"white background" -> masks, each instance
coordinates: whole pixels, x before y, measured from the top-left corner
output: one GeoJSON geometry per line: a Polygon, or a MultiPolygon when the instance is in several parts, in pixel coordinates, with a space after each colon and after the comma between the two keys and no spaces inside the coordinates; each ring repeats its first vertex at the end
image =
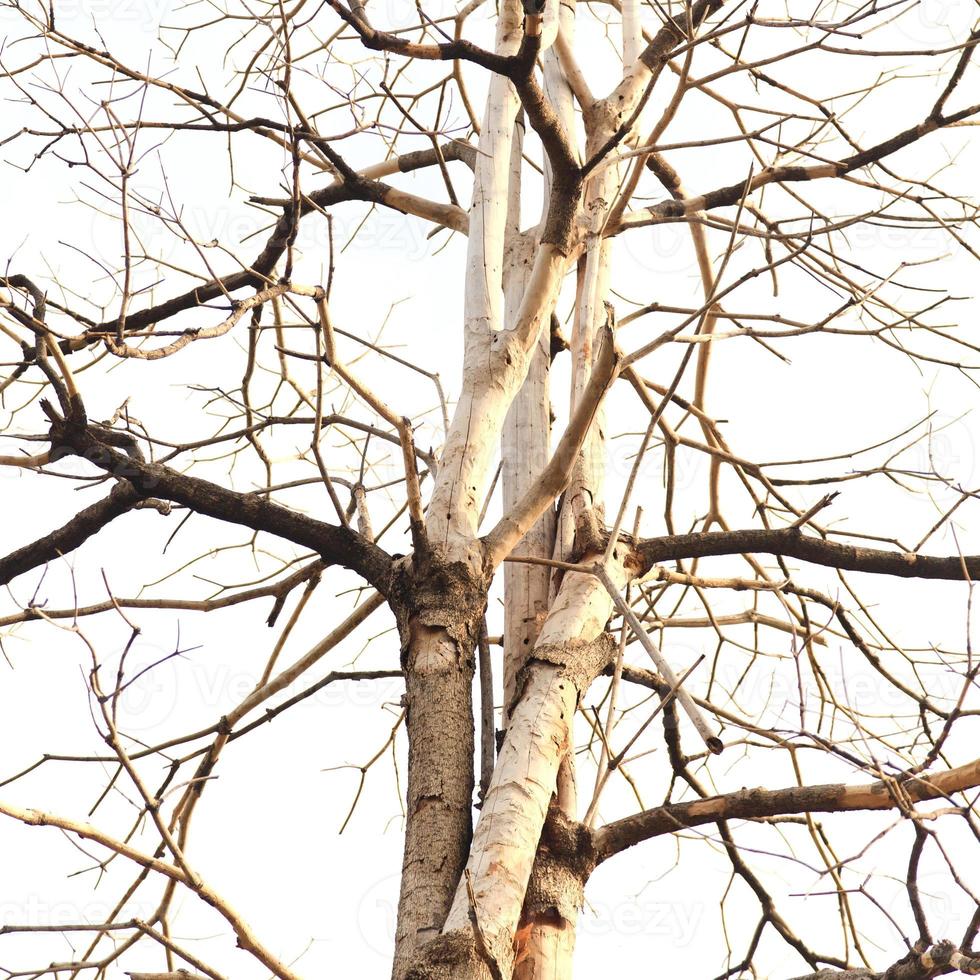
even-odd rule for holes
{"type": "MultiPolygon", "coordinates": [[[[245,917],[265,943],[304,976],[386,977],[389,967],[401,850],[401,810],[390,752],[369,771],[353,821],[337,836],[358,787],[359,767],[383,744],[398,715],[398,680],[330,687],[227,750],[196,817],[189,859],[245,917]]],[[[932,462],[963,489],[977,485],[975,387],[968,377],[911,361],[868,340],[816,336],[782,344],[790,365],[743,339],[718,345],[708,403],[738,454],[760,462],[847,453],[891,437],[932,412],[933,437],[910,449],[895,466],[922,471],[932,462]]],[[[731,872],[719,845],[666,838],[635,849],[599,869],[589,885],[578,946],[579,976],[714,976],[727,955],[717,906],[731,872]]],[[[450,399],[455,398],[460,352],[462,239],[427,239],[428,227],[418,219],[374,211],[338,261],[333,313],[339,326],[383,341],[441,376],[450,399]]],[[[146,675],[125,700],[124,728],[147,743],[212,724],[252,688],[279,633],[264,626],[266,602],[211,614],[134,612],[142,632],[129,657],[133,670],[179,648],[183,654],[146,675]]],[[[246,539],[236,531],[194,517],[164,554],[161,549],[181,517],[142,512],[121,518],[78,553],[13,583],[2,612],[20,609],[35,596],[53,609],[105,598],[101,570],[120,596],[195,562],[150,595],[208,595],[214,582],[243,584],[275,569],[274,560],[242,549],[201,554],[246,539]]],[[[111,302],[112,290],[98,263],[118,268],[121,246],[113,211],[100,217],[89,206],[104,189],[92,173],[46,155],[24,174],[39,141],[8,143],[0,188],[0,256],[11,271],[72,285],[72,304],[111,302]]],[[[0,780],[48,754],[105,751],[92,724],[84,674],[91,662],[80,638],[46,624],[6,630],[0,676],[0,780]]],[[[151,194],[167,182],[193,235],[216,240],[254,256],[265,220],[243,204],[248,192],[276,196],[286,161],[255,138],[244,137],[231,188],[224,137],[176,138],[142,159],[133,184],[151,194]]],[[[199,343],[170,361],[127,364],[79,378],[92,418],[109,418],[122,401],[157,435],[178,442],[214,430],[221,405],[185,385],[234,387],[241,379],[243,332],[212,344],[199,343]]],[[[100,879],[90,855],[57,831],[0,823],[0,920],[49,925],[106,916],[131,873],[118,858],[100,879]]],[[[859,69],[852,60],[808,55],[791,71],[795,84],[819,97],[867,82],[886,67],[896,75],[847,119],[865,146],[920,119],[940,90],[915,61],[902,56],[859,69]]],[[[697,271],[681,225],[637,231],[617,244],[617,311],[654,301],[699,305],[697,271]]],[[[854,578],[900,643],[963,649],[968,630],[966,586],[854,578]]],[[[908,279],[961,296],[972,294],[977,262],[938,231],[862,228],[848,236],[853,257],[883,273],[948,252],[943,262],[902,272],[908,279]]],[[[845,483],[832,515],[852,529],[915,544],[958,493],[949,487],[911,496],[883,477],[845,483]]],[[[807,853],[799,862],[769,854],[773,834],[755,828],[739,837],[759,849],[747,855],[796,929],[812,945],[838,952],[834,903],[807,853]]],[[[130,65],[169,71],[168,53],[156,40],[158,24],[181,18],[167,3],[107,2],[59,6],[59,28],[90,41],[93,15],[109,47],[130,65]]],[[[103,494],[51,477],[0,470],[2,553],[34,539],[103,494]]],[[[3,799],[84,819],[114,769],[49,763],[0,792],[3,799]]],[[[234,980],[264,974],[234,948],[221,921],[192,897],[178,895],[173,936],[234,980]]],[[[925,2],[873,41],[879,48],[938,47],[967,34],[977,9],[965,0],[925,2]]],[[[949,162],[943,181],[964,194],[975,189],[980,157],[966,129],[901,154],[899,172],[925,175],[949,162]]],[[[910,830],[903,828],[857,859],[852,888],[870,874],[876,897],[910,931],[901,888],[910,830]]],[[[291,663],[354,606],[351,577],[331,568],[280,659],[291,663]]],[[[802,276],[789,276],[775,300],[761,279],[739,291],[726,305],[815,321],[829,309],[827,294],[802,276]]],[[[855,652],[831,639],[824,665],[854,706],[909,715],[909,703],[891,698],[855,652]]],[[[433,387],[377,358],[362,366],[397,411],[429,420],[423,430],[438,447],[440,419],[433,387]]],[[[740,710],[792,728],[800,699],[788,674],[764,662],[739,694],[740,710]]],[[[399,642],[383,610],[327,658],[327,669],[397,667],[399,642]]],[[[959,938],[973,908],[937,864],[925,866],[924,898],[937,934],[959,938]]],[[[610,443],[611,510],[645,420],[627,389],[609,397],[610,431],[634,433],[610,443]]],[[[786,761],[753,763],[736,746],[711,768],[717,791],[794,782],[786,761]]],[[[742,179],[746,161],[733,149],[676,154],[692,193],[742,179]]],[[[0,939],[0,966],[9,969],[72,957],[68,941],[49,935],[0,939]]],[[[680,530],[704,508],[707,466],[693,453],[679,459],[680,530]]],[[[936,554],[980,551],[972,501],[923,550],[936,554]]],[[[859,852],[888,819],[866,815],[826,820],[842,858],[859,852]]],[[[737,882],[727,912],[728,937],[737,963],[757,920],[756,900],[737,882]]],[[[662,454],[645,463],[635,499],[645,507],[645,534],[662,533],[662,454]]],[[[110,673],[130,633],[119,618],[105,615],[81,626],[110,673]]],[[[694,98],[668,133],[675,141],[703,138],[723,119],[706,100],[694,98]]],[[[324,223],[313,217],[300,232],[306,282],[322,278],[328,244],[324,223]]],[[[714,649],[710,634],[677,630],[667,652],[680,668],[714,649]]],[[[869,920],[870,954],[882,967],[904,952],[899,936],[879,917],[869,920]]],[[[766,976],[788,977],[805,966],[767,931],[761,959],[766,976]]],[[[184,48],[208,77],[227,78],[216,31],[184,48]]],[[[583,41],[598,92],[612,81],[611,46],[595,31],[583,41]]],[[[133,811],[127,788],[102,801],[92,821],[119,834],[133,811]]],[[[647,805],[659,803],[666,791],[662,750],[635,770],[647,805]]],[[[201,474],[243,490],[262,476],[250,464],[202,463],[201,474]]],[[[0,415],[6,436],[44,431],[36,403],[13,417],[10,391],[0,415]]],[[[974,338],[978,305],[967,298],[940,316],[974,338]]],[[[335,241],[342,243],[359,227],[365,208],[346,205],[336,210],[335,241]]],[[[622,349],[634,349],[665,327],[642,320],[620,332],[622,349]]],[[[4,109],[0,139],[39,117],[13,101],[4,109]]],[[[325,495],[314,490],[280,498],[331,520],[325,495]]],[[[840,187],[805,187],[809,196],[844,214],[850,205],[840,187]]],[[[146,250],[173,260],[183,253],[147,221],[146,250]]],[[[163,969],[160,955],[147,944],[121,962],[126,969],[163,969]]],[[[622,786],[613,786],[602,814],[614,818],[636,805],[622,786]]],[[[732,525],[747,526],[752,513],[726,476],[732,525]]],[[[847,778],[847,772],[806,754],[811,781],[847,778]]],[[[804,568],[797,580],[838,593],[841,586],[823,569],[804,568]]],[[[564,413],[567,364],[558,358],[553,381],[558,425],[564,413]]],[[[678,354],[669,351],[643,368],[660,382],[671,377],[678,354]]],[[[411,11],[393,1],[372,14],[379,23],[407,22],[411,11]]],[[[746,246],[731,263],[731,280],[760,260],[759,249],[746,246]]],[[[150,915],[159,889],[154,886],[118,918],[150,915]]],[[[284,458],[303,447],[308,434],[288,431],[274,445],[284,458]]],[[[429,173],[400,184],[436,197],[441,185],[429,173]]],[[[380,159],[382,146],[352,142],[354,163],[380,159]]],[[[767,632],[766,650],[790,658],[790,637],[767,632]]],[[[735,652],[720,680],[731,685],[746,664],[735,652]]],[[[857,457],[813,470],[839,473],[868,461],[857,457]]],[[[808,507],[825,488],[804,487],[792,499],[808,507]]],[[[8,42],[3,65],[21,64],[27,52],[8,42]]],[[[746,608],[742,595],[718,598],[721,612],[746,608]]],[[[254,94],[255,112],[275,113],[273,99],[254,94]]],[[[954,744],[958,762],[977,754],[966,739],[954,744]]],[[[13,12],[3,8],[0,30],[20,31],[13,12]]],[[[63,64],[70,87],[90,69],[63,64]]],[[[143,770],[153,786],[165,771],[155,762],[143,770]]],[[[500,633],[499,605],[490,608],[490,633],[500,633]]],[[[739,569],[737,562],[715,562],[711,574],[739,569]]],[[[294,554],[277,542],[262,540],[279,557],[294,554]]],[[[396,745],[402,791],[404,740],[396,745]]],[[[476,105],[482,90],[477,74],[470,89],[476,105]]],[[[962,87],[977,94],[975,69],[962,87]]],[[[176,291],[163,281],[153,300],[176,291]]],[[[215,251],[219,269],[235,268],[215,251]]],[[[526,220],[537,214],[530,193],[526,220]]],[[[3,438],[4,454],[20,444],[3,438]]]]}

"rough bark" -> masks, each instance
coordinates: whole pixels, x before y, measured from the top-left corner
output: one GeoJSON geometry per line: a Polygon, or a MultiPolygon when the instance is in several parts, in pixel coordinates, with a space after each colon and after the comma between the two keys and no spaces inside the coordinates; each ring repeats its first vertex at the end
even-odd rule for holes
{"type": "Polygon", "coordinates": [[[472,693],[475,662],[473,653],[486,604],[486,582],[473,579],[465,562],[442,563],[432,557],[414,556],[397,575],[392,601],[399,623],[406,688],[405,701],[409,744],[406,830],[396,937],[395,977],[403,973],[418,947],[439,934],[466,859],[471,829],[471,812],[474,781],[474,736],[472,693]]]}
{"type": "Polygon", "coordinates": [[[568,807],[556,800],[551,807],[543,829],[525,897],[520,926],[515,937],[515,959],[514,980],[551,980],[571,977],[579,911],[584,903],[584,888],[595,862],[591,833],[581,824],[568,818],[568,807]]]}
{"type": "MultiPolygon", "coordinates": [[[[594,576],[573,572],[566,576],[521,680],[521,696],[513,712],[473,838],[470,854],[441,937],[434,949],[426,948],[408,975],[411,980],[483,980],[488,977],[509,976],[513,969],[514,943],[537,848],[556,788],[559,767],[567,751],[577,700],[613,657],[614,643],[603,631],[611,611],[610,596],[594,576]]],[[[627,555],[614,554],[612,574],[621,585],[632,572],[627,555]]]]}

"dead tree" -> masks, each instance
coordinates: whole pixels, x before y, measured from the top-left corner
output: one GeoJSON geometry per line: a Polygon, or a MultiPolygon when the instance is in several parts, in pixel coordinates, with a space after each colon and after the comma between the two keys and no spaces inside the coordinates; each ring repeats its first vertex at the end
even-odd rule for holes
{"type": "MultiPolygon", "coordinates": [[[[969,599],[980,558],[963,552],[950,529],[968,527],[976,493],[929,452],[944,426],[935,419],[876,419],[879,438],[863,446],[838,426],[832,453],[811,446],[812,423],[836,400],[863,400],[826,377],[823,404],[771,404],[772,429],[799,427],[799,458],[775,462],[747,449],[743,413],[795,351],[806,384],[810,348],[885,373],[909,362],[943,378],[976,378],[978,347],[942,252],[978,259],[976,209],[959,189],[966,169],[944,163],[963,149],[979,116],[974,22],[923,36],[919,0],[806,8],[716,0],[588,5],[541,0],[406,11],[351,2],[187,5],[164,18],[153,59],[128,57],[111,18],[66,20],[57,3],[7,2],[0,73],[13,122],[2,135],[6,161],[39,189],[66,163],[94,220],[91,240],[67,241],[72,259],[43,265],[13,246],[29,229],[8,226],[1,314],[4,467],[25,494],[82,485],[89,503],[61,523],[44,508],[5,530],[0,580],[10,588],[3,629],[34,639],[61,628],[86,647],[93,720],[107,750],[57,758],[102,775],[136,803],[127,823],[21,806],[23,777],[56,764],[52,754],[5,779],[0,812],[25,825],[59,828],[101,858],[136,868],[108,918],[69,925],[83,939],[74,958],[42,967],[5,966],[7,976],[106,976],[121,965],[147,976],[222,976],[171,929],[177,895],[187,892],[218,912],[235,944],[273,977],[302,977],[274,936],[260,935],[198,868],[189,828],[230,745],[327,685],[399,678],[405,694],[383,749],[406,759],[403,860],[393,962],[395,980],[570,977],[585,886],[598,866],[664,835],[707,841],[759,911],[752,934],[731,937],[721,977],[766,973],[765,943],[776,936],[811,978],[980,974],[973,951],[980,910],[961,936],[934,935],[916,883],[922,853],[938,853],[961,894],[974,897],[977,842],[976,666],[968,637],[969,599]],[[146,622],[236,607],[243,632],[258,602],[276,636],[252,688],[209,727],[141,742],[120,722],[119,702],[146,667],[126,660],[146,622]],[[346,249],[378,217],[425,226],[459,269],[460,287],[421,278],[425,315],[389,315],[403,353],[357,314],[357,291],[386,290],[370,271],[378,240],[354,260],[346,249]],[[123,589],[103,549],[104,582],[64,587],[68,556],[93,554],[113,527],[139,524],[192,556],[219,546],[258,564],[207,594],[189,572],[145,555],[143,581],[123,589]],[[861,938],[876,908],[857,845],[836,849],[820,815],[886,811],[883,837],[908,832],[908,922],[877,952],[861,938]],[[936,641],[912,646],[893,634],[872,577],[944,581],[968,609],[964,650],[936,641]],[[188,214],[195,166],[223,175],[234,207],[260,216],[261,245],[225,230],[205,239],[188,214]],[[764,831],[772,853],[800,856],[801,891],[813,889],[840,924],[835,935],[780,907],[754,861],[764,831]],[[851,489],[937,496],[925,527],[840,522],[851,489]],[[379,609],[398,629],[381,668],[323,671],[322,660],[379,609]],[[679,229],[700,290],[642,250],[679,229]],[[739,703],[747,686],[787,681],[789,694],[754,715],[739,703]],[[932,236],[922,257],[859,244],[890,233],[932,236]],[[708,383],[749,348],[767,359],[738,385],[708,383]],[[313,618],[321,635],[307,654],[282,667],[283,646],[313,618]],[[445,394],[432,349],[449,335],[462,353],[445,394]],[[118,658],[103,654],[97,625],[110,617],[131,636],[118,658]],[[876,677],[874,703],[857,704],[846,684],[850,669],[876,677]],[[151,915],[128,914],[133,897],[160,886],[151,915]],[[322,599],[324,582],[358,600],[325,628],[344,601],[322,599]],[[105,225],[117,234],[107,253],[92,244],[105,225]],[[678,658],[680,636],[701,653],[678,658]]],[[[14,937],[55,927],[28,921],[0,929],[14,937]]],[[[41,226],[31,239],[54,249],[60,230],[41,226]]]]}

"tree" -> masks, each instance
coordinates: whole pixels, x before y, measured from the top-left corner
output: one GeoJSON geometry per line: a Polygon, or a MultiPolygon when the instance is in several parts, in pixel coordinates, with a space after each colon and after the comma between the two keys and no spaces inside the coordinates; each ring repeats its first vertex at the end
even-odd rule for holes
{"type": "Polygon", "coordinates": [[[355,808],[371,766],[389,752],[406,761],[404,847],[393,964],[396,979],[570,977],[578,918],[591,874],[659,838],[702,841],[732,876],[720,899],[753,908],[754,925],[719,942],[720,976],[775,975],[785,961],[814,978],[978,973],[977,849],[976,666],[969,639],[969,604],[980,558],[963,552],[975,493],[935,450],[957,419],[888,413],[915,400],[914,370],[961,399],[978,372],[957,260],[977,260],[976,207],[969,202],[968,127],[976,123],[976,25],[924,20],[922,2],[823,4],[798,13],[781,4],[724,2],[581,5],[540,0],[434,9],[349,3],[190,4],[166,16],[149,58],[123,4],[86,18],[28,0],[3,4],[9,36],[0,67],[11,112],[4,157],[37,196],[68,168],[93,224],[54,258],[58,227],[15,227],[3,282],[5,456],[12,494],[60,501],[8,531],[0,571],[11,601],[2,627],[39,645],[59,631],[85,651],[92,717],[103,750],[41,755],[23,771],[6,773],[0,812],[20,824],[61,828],[101,872],[133,871],[98,921],[6,923],[7,937],[81,936],[69,960],[6,967],[6,976],[244,975],[242,955],[280,979],[305,975],[275,936],[261,935],[203,870],[189,830],[232,745],[328,686],[397,677],[405,693],[383,747],[360,769],[355,808]],[[126,729],[125,698],[139,679],[187,658],[180,644],[145,663],[131,652],[145,632],[232,608],[234,634],[263,649],[250,688],[202,727],[143,738],[126,729]],[[383,234],[405,221],[437,242],[410,314],[394,306],[384,327],[408,348],[398,352],[366,310],[393,301],[380,270],[383,234]],[[47,812],[22,799],[35,778],[65,763],[107,783],[92,809],[47,812]],[[215,910],[240,958],[208,965],[172,925],[186,892],[215,910]],[[935,860],[975,910],[964,932],[940,936],[917,884],[922,860],[935,860]],[[323,671],[322,660],[372,615],[398,627],[380,668],[323,671]],[[879,841],[906,852],[907,908],[881,909],[864,858],[879,841]],[[786,857],[818,913],[779,900],[767,860],[786,857]],[[236,214],[260,215],[260,244],[229,220],[206,233],[220,179],[236,214]],[[673,232],[698,271],[693,302],[690,276],[653,250],[673,232]],[[889,525],[906,494],[929,498],[936,513],[889,525]],[[320,634],[309,652],[283,669],[279,654],[303,629],[320,634]],[[448,393],[438,371],[445,337],[461,352],[448,393]],[[194,562],[218,553],[233,578],[194,577],[194,562]],[[884,811],[873,830],[848,829],[853,811],[884,811]],[[919,632],[905,640],[888,623],[905,607],[919,632]],[[965,614],[967,641],[957,645],[945,609],[965,614]],[[270,645],[254,639],[257,614],[278,629],[270,645]],[[876,414],[867,402],[887,389],[905,393],[876,414]],[[111,627],[128,636],[119,652],[102,646],[111,627]],[[128,911],[147,892],[156,896],[147,915],[128,911]],[[848,684],[873,675],[870,701],[848,684]],[[121,534],[155,542],[134,555],[121,534]]]}

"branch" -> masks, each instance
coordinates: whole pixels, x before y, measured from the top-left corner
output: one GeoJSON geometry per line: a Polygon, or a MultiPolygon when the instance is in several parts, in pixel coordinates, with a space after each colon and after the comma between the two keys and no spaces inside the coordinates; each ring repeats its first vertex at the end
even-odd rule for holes
{"type": "Polygon", "coordinates": [[[565,488],[571,476],[575,463],[602,399],[618,372],[618,359],[611,330],[607,327],[602,333],[592,373],[585,391],[550,460],[524,495],[485,537],[486,554],[491,567],[495,567],[508,556],[549,505],[565,488]]]}
{"type": "Polygon", "coordinates": [[[723,6],[724,0],[699,0],[687,6],[684,14],[677,18],[669,17],[646,46],[636,62],[628,67],[621,81],[603,102],[615,108],[621,119],[631,114],[641,96],[650,76],[659,73],[667,63],[678,44],[689,39],[689,33],[697,30],[709,16],[723,6]]]}
{"type": "Polygon", "coordinates": [[[412,428],[408,419],[398,415],[337,358],[334,332],[325,295],[317,300],[319,320],[325,346],[324,360],[345,383],[372,408],[395,428],[399,435],[406,480],[406,490],[413,542],[416,552],[426,548],[425,521],[420,488],[415,463],[415,449],[412,428]]]}
{"type": "Polygon", "coordinates": [[[113,596],[109,599],[83,606],[77,605],[67,608],[54,608],[44,607],[43,612],[37,607],[29,605],[18,612],[0,616],[0,628],[18,623],[37,620],[80,619],[122,609],[161,609],[195,611],[205,613],[246,603],[262,598],[270,598],[274,600],[266,625],[273,626],[286,600],[296,586],[303,583],[320,574],[325,565],[320,561],[315,559],[284,578],[253,588],[203,599],[188,599],[121,597],[113,596]]]}
{"type": "Polygon", "coordinates": [[[116,485],[106,498],[84,509],[60,528],[0,559],[0,585],[5,585],[18,576],[77,549],[89,538],[100,531],[114,519],[134,508],[143,497],[130,483],[121,483],[116,485]]]}
{"type": "Polygon", "coordinates": [[[118,479],[127,480],[141,498],[151,496],[179,503],[200,514],[278,536],[315,551],[329,564],[337,564],[357,572],[383,594],[387,594],[391,576],[391,558],[385,551],[350,528],[322,522],[257,495],[236,492],[210,482],[183,474],[161,464],[146,462],[116,450],[102,442],[87,428],[62,423],[51,426],[53,442],[63,453],[82,457],[118,479]]]}
{"type": "MultiPolygon", "coordinates": [[[[127,331],[139,331],[211,300],[246,287],[260,288],[267,285],[276,264],[286,249],[295,220],[292,201],[286,202],[283,213],[277,221],[263,249],[247,269],[209,281],[171,299],[128,315],[126,322],[127,331]]],[[[377,179],[388,174],[413,171],[436,164],[439,155],[434,149],[411,152],[356,173],[353,181],[337,181],[300,199],[299,217],[348,201],[370,201],[406,211],[412,206],[420,207],[421,200],[377,179]]],[[[461,160],[472,166],[475,150],[469,144],[453,141],[439,148],[445,160],[461,160]]],[[[432,204],[438,210],[439,220],[461,231],[466,221],[465,211],[446,205],[432,204]]],[[[114,317],[93,328],[97,332],[115,331],[118,320],[114,317]]],[[[85,340],[62,341],[61,348],[66,352],[84,346],[85,340]]]]}
{"type": "Polygon", "coordinates": [[[791,814],[861,810],[884,810],[949,796],[954,793],[980,786],[980,758],[963,766],[930,775],[921,775],[902,780],[888,780],[853,786],[830,784],[769,790],[763,788],[745,789],[729,794],[653,808],[609,824],[596,832],[596,848],[599,862],[645,840],[687,828],[729,819],[769,817],[791,814]]]}
{"type": "Polygon", "coordinates": [[[768,168],[746,180],[693,197],[679,200],[665,200],[642,211],[625,217],[617,229],[610,229],[610,234],[628,227],[634,227],[664,219],[680,218],[716,208],[737,205],[750,193],[770,183],[787,183],[839,177],[878,161],[915,142],[931,132],[960,122],[980,112],[980,103],[947,115],[931,114],[923,121],[865,150],[838,161],[807,166],[785,166],[768,168]]]}
{"type": "Polygon", "coordinates": [[[125,841],[117,840],[91,825],[34,809],[23,809],[0,801],[0,813],[29,826],[59,828],[67,834],[86,841],[92,841],[132,861],[148,871],[155,872],[174,882],[183,884],[219,913],[235,931],[239,947],[250,953],[281,980],[299,980],[296,974],[280,961],[255,938],[251,930],[235,910],[206,884],[192,879],[178,867],[153,856],[143,853],[125,841]]]}
{"type": "Polygon", "coordinates": [[[907,955],[884,971],[880,973],[865,969],[845,970],[841,971],[826,969],[799,977],[793,980],[930,980],[938,975],[956,971],[966,975],[980,975],[980,958],[960,950],[951,942],[944,941],[931,946],[918,942],[907,955]]]}
{"type": "Polygon", "coordinates": [[[595,573],[606,588],[614,604],[630,627],[631,631],[647,652],[656,665],[661,675],[673,691],[711,753],[719,754],[723,751],[724,745],[716,733],[708,724],[697,706],[671,668],[629,604],[624,598],[601,564],[597,563],[595,567],[595,573]]]}
{"type": "Polygon", "coordinates": [[[130,980],[207,980],[201,974],[192,974],[183,969],[172,972],[158,973],[126,973],[130,980]]]}
{"type": "Polygon", "coordinates": [[[513,67],[514,59],[481,48],[471,42],[461,39],[445,42],[424,44],[410,41],[397,35],[378,30],[371,26],[363,15],[363,7],[359,8],[360,16],[356,15],[337,0],[326,0],[328,4],[336,14],[357,32],[363,45],[370,50],[400,54],[410,58],[441,61],[462,60],[471,62],[499,74],[509,74],[513,67]]]}
{"type": "Polygon", "coordinates": [[[980,556],[955,556],[943,557],[925,556],[912,552],[891,552],[845,544],[803,535],[798,528],[789,527],[781,529],[754,529],[720,532],[694,533],[653,538],[640,542],[637,550],[641,558],[643,572],[649,571],[654,565],[669,561],[713,556],[760,553],[783,557],[791,557],[836,569],[893,575],[898,577],[955,580],[980,577],[980,556]]]}

